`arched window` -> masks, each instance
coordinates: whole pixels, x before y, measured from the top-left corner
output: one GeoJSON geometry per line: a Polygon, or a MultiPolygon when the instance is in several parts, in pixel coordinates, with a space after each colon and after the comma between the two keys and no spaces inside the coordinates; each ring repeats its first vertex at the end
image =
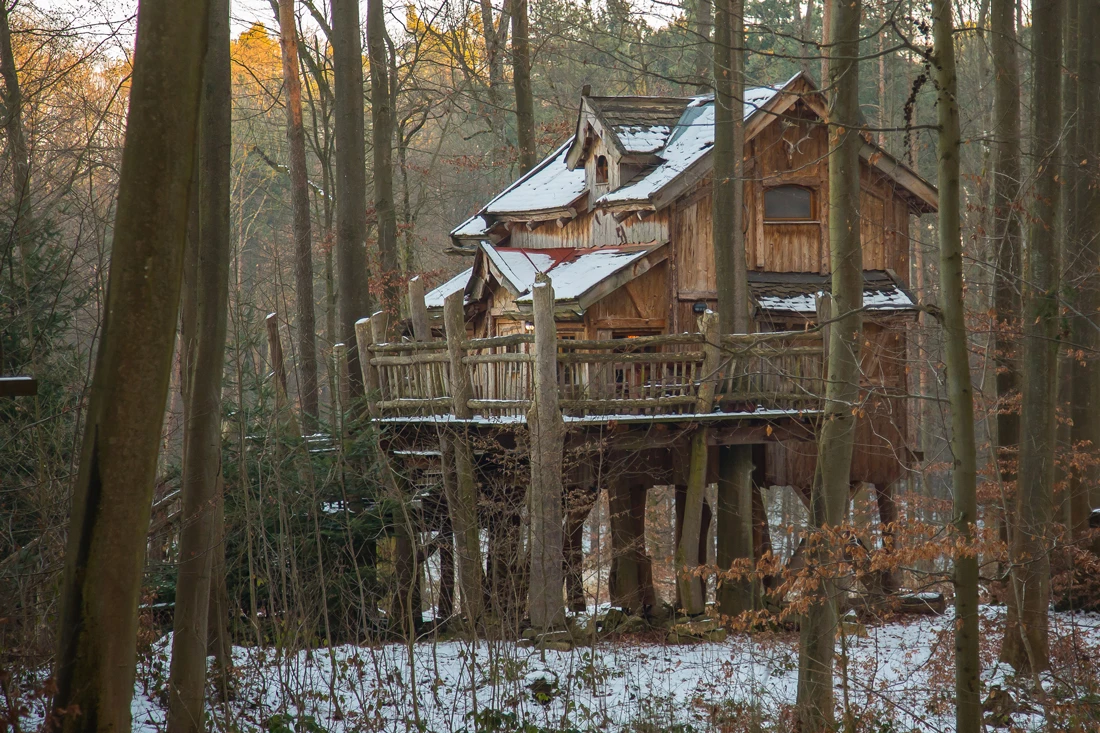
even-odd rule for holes
{"type": "Polygon", "coordinates": [[[795,185],[784,185],[766,189],[764,193],[764,220],[813,220],[813,193],[811,189],[795,185]]]}
{"type": "Polygon", "coordinates": [[[595,167],[595,182],[598,184],[607,184],[609,179],[608,161],[606,157],[601,155],[597,157],[595,167]]]}

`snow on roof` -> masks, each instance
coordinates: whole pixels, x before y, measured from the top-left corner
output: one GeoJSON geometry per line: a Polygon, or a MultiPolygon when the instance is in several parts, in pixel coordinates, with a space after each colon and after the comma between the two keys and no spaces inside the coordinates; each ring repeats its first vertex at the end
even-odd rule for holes
{"type": "Polygon", "coordinates": [[[526,293],[534,282],[535,275],[540,272],[546,272],[556,264],[555,254],[561,257],[562,250],[528,250],[512,248],[497,248],[488,242],[482,242],[481,247],[494,267],[507,282],[511,289],[518,293],[526,293]]]}
{"type": "Polygon", "coordinates": [[[455,292],[462,290],[468,282],[473,271],[471,267],[448,280],[425,294],[425,303],[428,308],[443,308],[445,298],[455,292]]]}
{"type": "Polygon", "coordinates": [[[478,214],[471,217],[450,232],[451,237],[462,239],[479,239],[483,237],[487,234],[490,225],[482,215],[478,214]]]}
{"type": "MultiPolygon", "coordinates": [[[[605,279],[649,253],[650,248],[622,248],[612,247],[592,250],[577,250],[576,254],[552,267],[548,272],[555,295],[555,301],[570,301],[578,299],[605,279]]],[[[532,302],[532,295],[528,293],[516,299],[517,304],[532,302]]]]}
{"type": "MultiPolygon", "coordinates": [[[[830,276],[813,273],[757,273],[750,273],[750,288],[756,301],[761,309],[767,311],[811,316],[816,314],[816,297],[830,290],[830,276]]],[[[908,311],[916,308],[916,303],[906,291],[887,271],[864,271],[863,307],[868,310],[887,311],[908,311]]]]}
{"type": "Polygon", "coordinates": [[[615,133],[626,152],[630,154],[644,154],[653,153],[661,149],[665,144],[671,130],[668,125],[658,124],[654,125],[621,125],[614,128],[615,133]]]}
{"type": "MultiPolygon", "coordinates": [[[[656,153],[664,162],[635,182],[620,188],[601,197],[596,204],[612,204],[648,200],[706,154],[714,144],[714,97],[696,97],[687,108],[677,124],[664,148],[656,153]]],[[[784,84],[779,87],[760,87],[745,90],[743,109],[744,119],[748,118],[777,94],[784,84]]]]}
{"type": "Polygon", "coordinates": [[[571,137],[559,149],[526,175],[522,177],[489,202],[483,213],[498,215],[521,212],[525,213],[566,208],[586,191],[585,169],[569,170],[565,163],[566,153],[572,141],[571,137]]]}

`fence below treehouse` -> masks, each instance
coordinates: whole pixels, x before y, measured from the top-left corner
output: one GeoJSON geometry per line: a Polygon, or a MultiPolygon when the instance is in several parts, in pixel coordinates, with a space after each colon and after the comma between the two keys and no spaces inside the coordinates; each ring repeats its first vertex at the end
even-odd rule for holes
{"type": "MultiPolygon", "coordinates": [[[[822,334],[818,331],[775,332],[721,336],[714,331],[598,340],[557,339],[557,380],[561,411],[567,417],[630,416],[660,418],[715,412],[739,413],[774,412],[798,413],[820,409],[824,391],[822,334]]],[[[378,398],[370,406],[375,418],[412,418],[445,415],[503,421],[523,419],[530,407],[534,386],[534,333],[471,339],[457,339],[371,344],[371,386],[378,398]],[[455,394],[465,395],[456,406],[455,394]]]]}

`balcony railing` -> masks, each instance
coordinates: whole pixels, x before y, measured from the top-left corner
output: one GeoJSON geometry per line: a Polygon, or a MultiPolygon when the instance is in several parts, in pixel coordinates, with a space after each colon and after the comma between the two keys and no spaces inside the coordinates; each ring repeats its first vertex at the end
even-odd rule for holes
{"type": "MultiPolygon", "coordinates": [[[[822,334],[816,330],[707,337],[703,332],[600,340],[557,340],[557,382],[561,411],[566,416],[666,416],[697,414],[702,409],[711,412],[809,411],[819,409],[824,391],[822,334]]],[[[373,344],[369,348],[375,398],[371,412],[377,417],[410,417],[447,415],[518,419],[528,412],[534,387],[534,333],[485,338],[373,344]],[[467,397],[456,410],[456,388],[467,397]]]]}

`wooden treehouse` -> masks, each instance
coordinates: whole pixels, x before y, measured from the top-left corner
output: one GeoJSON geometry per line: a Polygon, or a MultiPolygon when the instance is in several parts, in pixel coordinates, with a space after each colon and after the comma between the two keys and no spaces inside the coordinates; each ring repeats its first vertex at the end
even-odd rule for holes
{"type": "MultiPolygon", "coordinates": [[[[566,431],[565,450],[567,598],[572,606],[584,602],[578,574],[583,521],[600,490],[609,489],[613,553],[610,590],[614,604],[637,609],[655,602],[644,539],[647,488],[686,485],[688,442],[698,426],[706,425],[711,445],[753,444],[756,486],[791,486],[805,494],[812,483],[816,459],[815,430],[824,391],[822,331],[814,328],[829,289],[827,134],[823,100],[807,78],[799,74],[781,86],[750,89],[745,93],[745,238],[755,333],[722,335],[707,312],[717,301],[711,233],[711,182],[714,104],[712,97],[582,97],[574,136],[452,232],[453,249],[472,256],[472,267],[424,295],[418,280],[410,285],[412,316],[400,341],[385,343],[386,324],[362,322],[361,348],[368,349],[372,410],[385,446],[414,474],[448,469],[447,449],[458,439],[470,446],[482,508],[465,517],[493,536],[516,535],[482,561],[485,577],[493,581],[521,564],[517,535],[529,472],[507,481],[508,455],[525,444],[533,391],[539,386],[535,340],[549,337],[554,382],[566,431]],[[552,315],[536,315],[534,284],[541,272],[553,287],[552,315]]],[[[907,324],[916,318],[917,306],[908,289],[911,218],[935,210],[935,189],[868,139],[861,148],[861,198],[865,325],[862,377],[865,402],[850,479],[875,486],[882,520],[894,519],[891,490],[913,458],[906,395],[907,324]]],[[[753,492],[757,551],[769,543],[763,501],[753,492]]]]}

